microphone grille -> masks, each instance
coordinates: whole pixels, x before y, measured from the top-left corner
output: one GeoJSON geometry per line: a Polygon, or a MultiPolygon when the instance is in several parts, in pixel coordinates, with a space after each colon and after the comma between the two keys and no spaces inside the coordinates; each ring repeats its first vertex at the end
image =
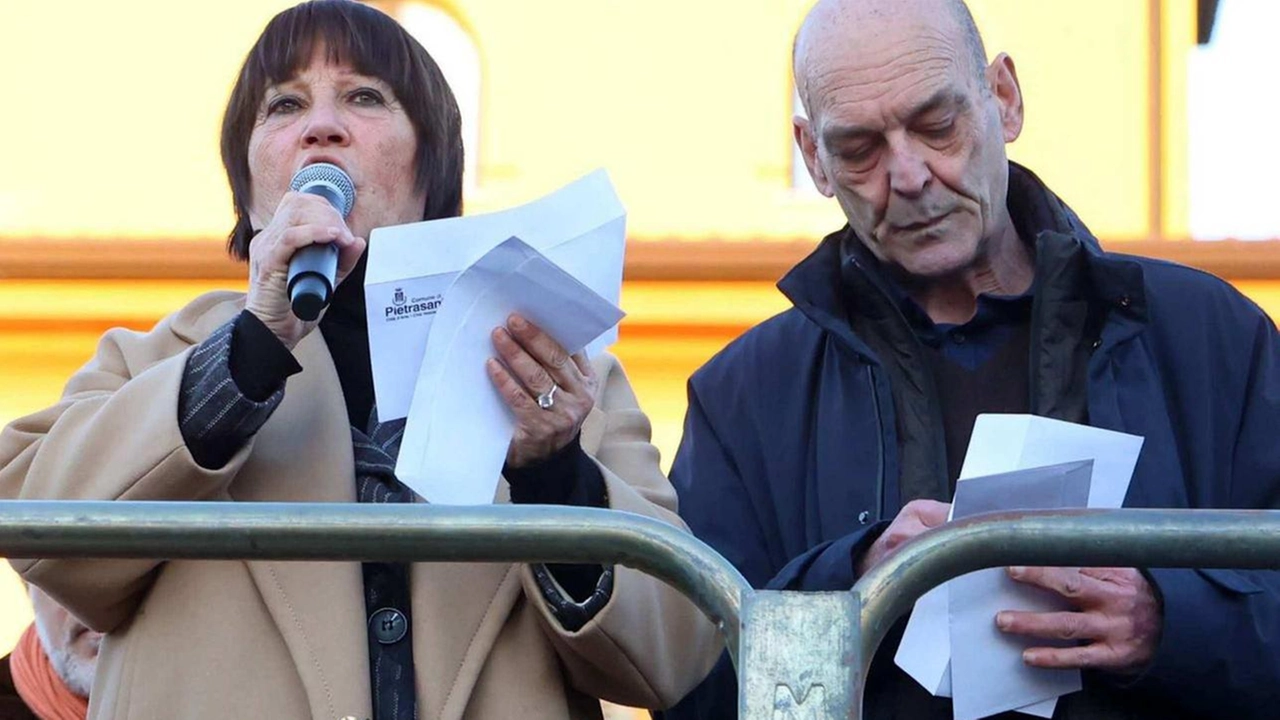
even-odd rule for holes
{"type": "Polygon", "coordinates": [[[307,186],[323,185],[335,191],[327,194],[340,197],[343,205],[337,208],[342,216],[346,217],[350,212],[354,204],[356,197],[354,185],[348,175],[338,166],[323,162],[309,165],[299,170],[291,180],[290,189],[294,191],[303,191],[307,186]]]}

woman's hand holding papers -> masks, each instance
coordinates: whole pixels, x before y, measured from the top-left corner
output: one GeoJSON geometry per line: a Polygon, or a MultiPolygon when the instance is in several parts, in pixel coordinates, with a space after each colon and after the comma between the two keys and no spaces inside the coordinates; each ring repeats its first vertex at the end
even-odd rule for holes
{"type": "Polygon", "coordinates": [[[1057,593],[1072,603],[1078,611],[1041,613],[1008,611],[997,614],[997,626],[1006,633],[1059,640],[1079,640],[1086,644],[1070,647],[1032,647],[1023,652],[1027,665],[1046,668],[1086,668],[1122,673],[1139,673],[1152,659],[1159,642],[1162,623],[1162,611],[1149,582],[1138,570],[1130,568],[1077,568],[1015,567],[1008,570],[1011,579],[1057,593]]]}
{"type": "Polygon", "coordinates": [[[490,378],[516,417],[517,425],[506,459],[508,467],[523,467],[545,460],[573,441],[594,404],[600,381],[583,353],[571,355],[557,342],[536,326],[517,315],[511,315],[506,326],[493,330],[492,339],[499,357],[488,360],[487,368],[490,378]]]}

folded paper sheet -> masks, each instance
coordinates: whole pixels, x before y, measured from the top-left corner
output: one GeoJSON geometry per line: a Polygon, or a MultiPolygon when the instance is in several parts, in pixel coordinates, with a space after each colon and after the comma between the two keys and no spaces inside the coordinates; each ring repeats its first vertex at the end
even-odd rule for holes
{"type": "MultiPolygon", "coordinates": [[[[518,237],[612,304],[619,305],[625,242],[625,212],[605,172],[601,169],[549,195],[523,206],[488,214],[446,219],[375,229],[371,234],[365,283],[366,307],[374,387],[380,421],[407,417],[433,322],[446,301],[445,292],[460,273],[509,237],[518,237]]],[[[617,340],[614,329],[592,342],[587,352],[594,355],[617,340]]]]}
{"type": "Polygon", "coordinates": [[[513,312],[533,322],[573,354],[615,326],[623,316],[622,311],[518,238],[509,238],[467,268],[445,292],[445,301],[437,314],[424,351],[396,467],[396,476],[430,503],[462,505],[491,503],[515,426],[514,416],[495,388],[484,365],[496,353],[490,336],[494,328],[503,326],[513,312]]]}

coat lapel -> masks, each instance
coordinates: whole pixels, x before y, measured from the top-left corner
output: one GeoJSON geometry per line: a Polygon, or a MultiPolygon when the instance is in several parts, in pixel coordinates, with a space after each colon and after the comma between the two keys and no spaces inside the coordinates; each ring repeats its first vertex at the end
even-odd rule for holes
{"type": "MultiPolygon", "coordinates": [[[[411,589],[413,625],[413,648],[419,709],[424,720],[461,720],[484,664],[521,592],[520,565],[499,563],[416,563],[411,568],[411,589]]],[[[494,499],[495,504],[510,503],[509,487],[504,479],[500,481],[494,499]]]]}
{"type": "MultiPolygon", "coordinates": [[[[361,569],[358,562],[297,562],[255,561],[246,565],[292,656],[309,700],[312,718],[367,717],[371,714],[367,643],[361,569]]],[[[230,489],[234,500],[255,502],[356,502],[350,429],[339,379],[320,332],[312,332],[294,351],[305,371],[289,379],[284,400],[256,438],[253,454],[230,489]]]]}
{"type": "Polygon", "coordinates": [[[418,704],[426,720],[459,720],[462,716],[484,664],[521,591],[519,565],[495,563],[458,564],[454,563],[418,563],[411,570],[414,663],[418,681],[418,704]]]}

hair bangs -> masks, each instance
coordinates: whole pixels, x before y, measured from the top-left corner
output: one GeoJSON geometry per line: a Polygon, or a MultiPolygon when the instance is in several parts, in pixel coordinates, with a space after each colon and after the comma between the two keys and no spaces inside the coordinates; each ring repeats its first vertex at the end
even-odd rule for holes
{"type": "Polygon", "coordinates": [[[269,86],[293,79],[311,63],[318,51],[323,51],[326,63],[348,66],[358,73],[378,78],[389,84],[398,96],[408,96],[413,82],[413,60],[402,29],[389,17],[377,10],[349,0],[321,1],[303,4],[274,18],[264,31],[245,66],[249,88],[263,94],[269,86]]]}

